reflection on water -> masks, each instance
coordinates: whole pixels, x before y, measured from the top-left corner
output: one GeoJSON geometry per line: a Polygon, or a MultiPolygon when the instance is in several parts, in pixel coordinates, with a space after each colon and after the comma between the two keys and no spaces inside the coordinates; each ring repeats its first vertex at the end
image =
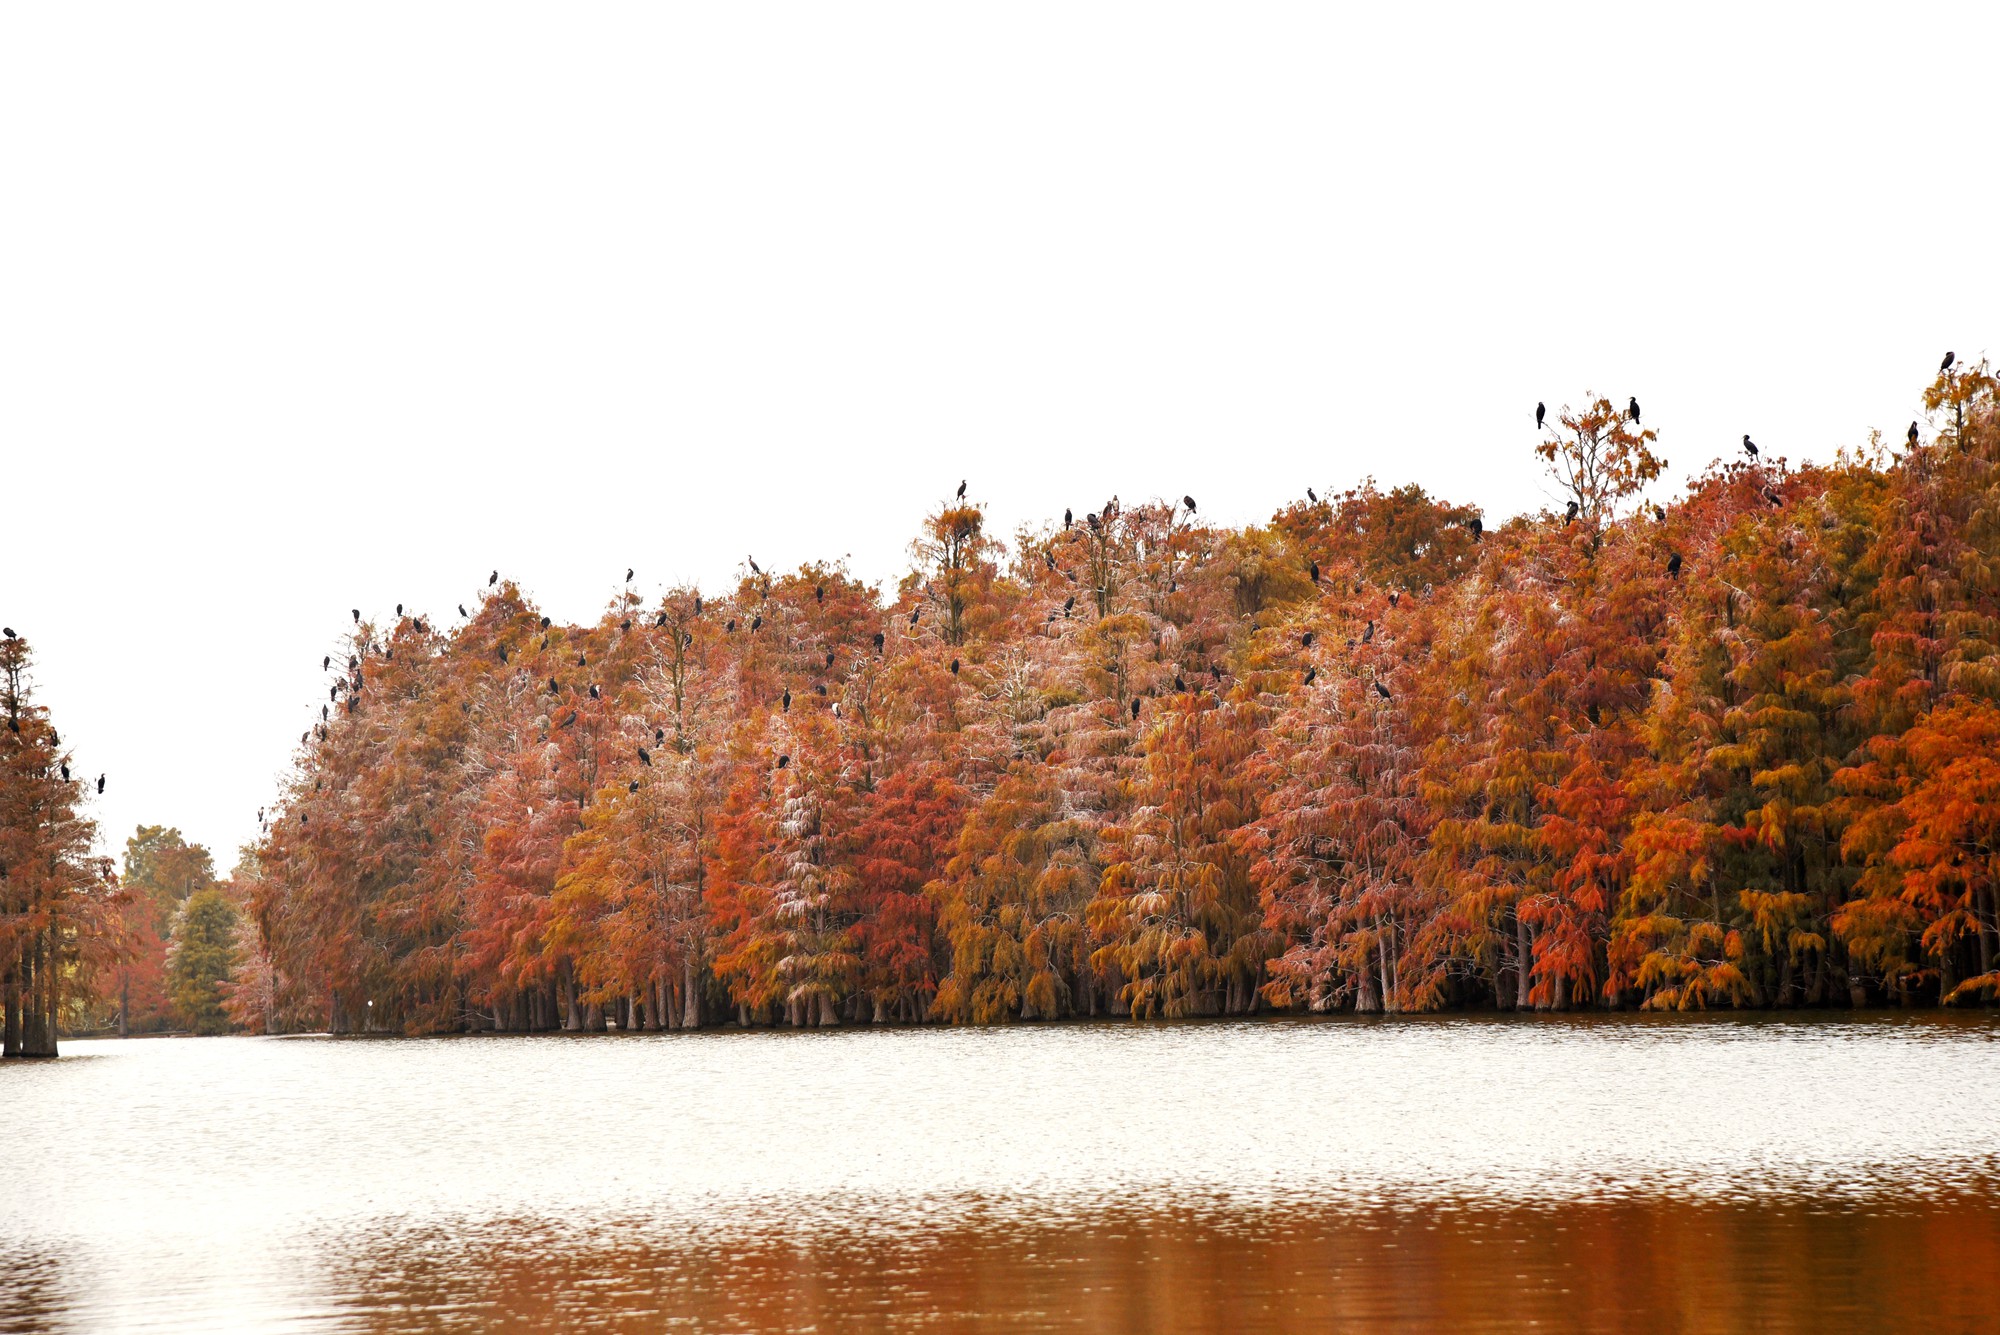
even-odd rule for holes
{"type": "Polygon", "coordinates": [[[2000,1026],[1981,1016],[1839,1018],[1312,1021],[925,1031],[391,1040],[162,1040],[76,1044],[64,1062],[0,1070],[6,1125],[22,1129],[0,1188],[0,1332],[81,1329],[770,1329],[1093,1329],[1992,1330],[1999,1319],[2000,1026]]]}

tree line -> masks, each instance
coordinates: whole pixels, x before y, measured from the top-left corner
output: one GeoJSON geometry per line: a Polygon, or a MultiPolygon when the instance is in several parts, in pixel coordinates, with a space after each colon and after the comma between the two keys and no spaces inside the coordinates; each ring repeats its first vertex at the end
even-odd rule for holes
{"type": "Polygon", "coordinates": [[[233,883],[245,913],[223,1005],[248,1029],[427,1032],[1189,1017],[1265,1011],[1767,1007],[1978,1003],[2000,992],[2000,443],[1995,379],[1986,363],[1947,367],[1924,393],[1933,430],[1799,467],[1765,454],[1711,464],[1669,505],[1644,499],[1665,466],[1634,402],[1559,409],[1533,439],[1555,502],[1502,523],[1412,486],[1307,496],[1243,530],[1202,522],[1193,499],[1104,505],[999,539],[962,491],[925,517],[894,589],[866,586],[837,563],[767,573],[752,559],[728,593],[619,594],[592,625],[558,625],[497,571],[452,619],[410,609],[378,623],[353,609],[318,714],[233,883]]]}

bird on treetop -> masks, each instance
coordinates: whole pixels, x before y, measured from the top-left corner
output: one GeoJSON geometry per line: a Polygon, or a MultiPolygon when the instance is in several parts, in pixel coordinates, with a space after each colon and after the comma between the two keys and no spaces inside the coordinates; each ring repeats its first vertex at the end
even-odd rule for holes
{"type": "Polygon", "coordinates": [[[1073,511],[1067,506],[1064,512],[1064,525],[1065,531],[1073,526],[1073,511]]]}
{"type": "Polygon", "coordinates": [[[1746,455],[1751,458],[1756,458],[1759,454],[1758,448],[1752,441],[1747,432],[1742,438],[1742,447],[1746,455]]]}
{"type": "Polygon", "coordinates": [[[1306,493],[1311,503],[1317,504],[1318,498],[1313,488],[1307,487],[1306,493]]]}
{"type": "Polygon", "coordinates": [[[1635,396],[1630,398],[1628,405],[1628,417],[1636,424],[1641,421],[1640,406],[1635,396]]]}
{"type": "Polygon", "coordinates": [[[1683,561],[1680,553],[1671,553],[1666,567],[1670,578],[1677,578],[1681,569],[1683,561]]]}
{"type": "Polygon", "coordinates": [[[1544,403],[1538,401],[1535,411],[1535,418],[1537,429],[1542,429],[1544,425],[1546,412],[1546,408],[1544,403]]]}
{"type": "Polygon", "coordinates": [[[1186,508],[1191,514],[1197,511],[1197,506],[1191,495],[1185,495],[1182,499],[1186,508]]]}
{"type": "Polygon", "coordinates": [[[491,587],[497,584],[498,576],[497,568],[489,575],[489,582],[488,586],[491,587]]]}
{"type": "Polygon", "coordinates": [[[628,567],[625,576],[625,582],[630,583],[634,576],[634,569],[628,567]]]}
{"type": "Polygon", "coordinates": [[[1908,429],[1907,436],[1910,445],[1914,446],[1918,444],[1920,436],[1918,423],[1914,419],[1910,424],[1908,429]]]}
{"type": "Polygon", "coordinates": [[[1373,683],[1374,688],[1380,697],[1386,701],[1392,698],[1390,693],[1384,684],[1378,680],[1373,683]]]}
{"type": "Polygon", "coordinates": [[[967,482],[962,479],[957,488],[956,493],[956,499],[962,500],[965,496],[967,488],[967,482]]]}
{"type": "Polygon", "coordinates": [[[786,768],[789,764],[790,758],[788,754],[781,754],[778,759],[777,768],[781,770],[786,768]]]}
{"type": "Polygon", "coordinates": [[[1955,356],[1953,352],[1948,350],[1942,360],[1940,367],[1940,374],[1948,373],[1954,364],[1955,356]]]}

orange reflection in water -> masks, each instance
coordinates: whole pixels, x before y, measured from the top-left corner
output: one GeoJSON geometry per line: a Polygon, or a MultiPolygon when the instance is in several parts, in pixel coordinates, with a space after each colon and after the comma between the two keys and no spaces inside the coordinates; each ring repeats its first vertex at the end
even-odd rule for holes
{"type": "Polygon", "coordinates": [[[667,1329],[1216,1331],[1438,1330],[1667,1332],[1986,1331],[2000,1329],[2000,1208],[1974,1194],[1896,1204],[1797,1200],[1687,1204],[1656,1198],[1513,1209],[1431,1206],[1350,1211],[1311,1208],[1241,1214],[1106,1212],[1039,1224],[972,1208],[926,1231],[818,1220],[713,1238],[653,1236],[643,1223],[572,1229],[541,1222],[496,1221],[454,1229],[385,1227],[347,1242],[332,1278],[340,1314],[377,1333],[466,1329],[635,1331],[667,1329]]]}

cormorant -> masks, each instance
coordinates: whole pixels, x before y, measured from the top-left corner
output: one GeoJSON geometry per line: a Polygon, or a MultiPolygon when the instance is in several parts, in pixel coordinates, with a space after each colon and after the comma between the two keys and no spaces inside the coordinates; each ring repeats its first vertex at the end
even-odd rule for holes
{"type": "Polygon", "coordinates": [[[1955,357],[1953,352],[1948,350],[1944,356],[1940,366],[1940,374],[1948,373],[1954,363],[1955,357]]]}
{"type": "Polygon", "coordinates": [[[1313,644],[1317,634],[1311,630],[1307,630],[1301,637],[1301,648],[1310,648],[1313,644]]]}
{"type": "Polygon", "coordinates": [[[788,754],[781,754],[778,759],[777,769],[784,770],[789,764],[790,758],[788,754]]]}
{"type": "Polygon", "coordinates": [[[593,683],[589,688],[588,694],[591,699],[596,700],[601,698],[599,688],[597,684],[593,683]]]}
{"type": "Polygon", "coordinates": [[[1316,667],[1309,667],[1303,678],[1302,685],[1308,687],[1312,685],[1316,678],[1316,667]]]}
{"type": "Polygon", "coordinates": [[[1911,446],[1917,446],[1920,436],[1918,423],[1914,420],[1909,425],[1907,434],[1907,438],[1911,446]]]}
{"type": "Polygon", "coordinates": [[[625,578],[626,583],[630,583],[634,576],[634,569],[628,567],[625,578]]]}
{"type": "Polygon", "coordinates": [[[1140,701],[1136,698],[1131,701],[1131,715],[1134,720],[1138,719],[1140,712],[1140,701]]]}
{"type": "Polygon", "coordinates": [[[956,499],[963,500],[965,496],[967,488],[967,482],[962,479],[957,488],[956,495],[956,499]]]}
{"type": "Polygon", "coordinates": [[[960,671],[960,660],[955,658],[951,660],[949,669],[952,675],[957,676],[960,671]]]}
{"type": "Polygon", "coordinates": [[[496,585],[498,577],[497,568],[489,575],[489,587],[496,585]]]}
{"type": "Polygon", "coordinates": [[[791,694],[788,689],[783,692],[781,699],[781,704],[782,712],[788,712],[791,702],[791,694]]]}
{"type": "Polygon", "coordinates": [[[1752,442],[1749,436],[1745,434],[1742,439],[1742,448],[1747,456],[1754,459],[1759,455],[1758,447],[1752,442]]]}
{"type": "Polygon", "coordinates": [[[1535,419],[1538,431],[1544,427],[1546,408],[1544,403],[1538,401],[1535,411],[1535,419]]]}
{"type": "Polygon", "coordinates": [[[1671,553],[1666,568],[1670,578],[1677,578],[1680,572],[1683,561],[1682,557],[1678,552],[1671,553]]]}
{"type": "Polygon", "coordinates": [[[873,634],[873,641],[874,647],[878,654],[882,652],[885,644],[885,636],[883,632],[879,631],[873,634]]]}
{"type": "Polygon", "coordinates": [[[1373,683],[1376,691],[1383,700],[1387,701],[1392,698],[1390,693],[1386,687],[1378,680],[1373,683]]]}
{"type": "Polygon", "coordinates": [[[1635,396],[1630,398],[1628,406],[1628,413],[1631,420],[1637,425],[1641,420],[1640,406],[1635,396]]]}
{"type": "Polygon", "coordinates": [[[1191,495],[1184,495],[1183,502],[1186,508],[1191,514],[1197,512],[1197,507],[1195,502],[1191,495]]]}

